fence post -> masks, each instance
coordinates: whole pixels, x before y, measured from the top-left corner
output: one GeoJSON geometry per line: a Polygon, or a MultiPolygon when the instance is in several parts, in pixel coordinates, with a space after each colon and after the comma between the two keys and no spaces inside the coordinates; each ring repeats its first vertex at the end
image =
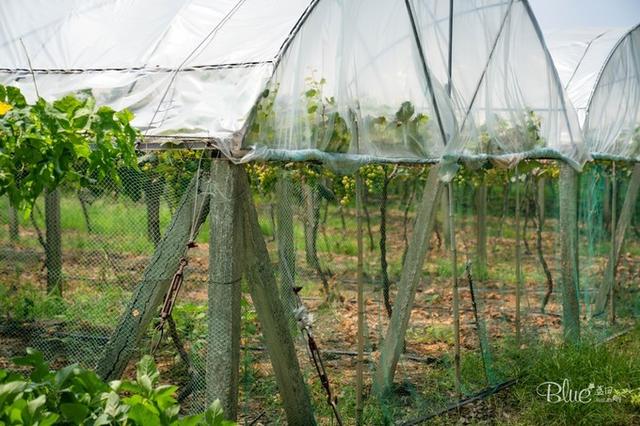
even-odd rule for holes
{"type": "Polygon", "coordinates": [[[10,205],[9,208],[9,233],[11,241],[15,242],[19,240],[19,227],[18,212],[16,208],[10,205]]]}
{"type": "Polygon", "coordinates": [[[578,202],[577,198],[578,192],[578,173],[567,164],[561,162],[560,169],[559,191],[560,199],[561,278],[563,301],[563,328],[565,341],[576,342],[580,336],[580,327],[578,291],[579,287],[578,248],[578,234],[577,213],[578,202]]]}
{"type": "Polygon", "coordinates": [[[476,277],[482,280],[486,279],[488,274],[487,257],[487,202],[488,188],[486,182],[486,177],[482,175],[482,181],[476,189],[476,203],[477,215],[476,230],[477,236],[476,259],[476,269],[475,273],[476,277]]]}
{"type": "Polygon", "coordinates": [[[389,326],[380,351],[380,359],[377,366],[374,381],[374,389],[379,395],[383,395],[391,387],[396,367],[403,348],[406,331],[426,255],[430,247],[430,242],[443,185],[439,180],[438,172],[439,166],[433,166],[430,171],[424,189],[421,203],[418,209],[413,230],[401,276],[389,326]]]}
{"type": "Polygon", "coordinates": [[[243,194],[242,203],[243,234],[245,254],[244,264],[248,286],[269,354],[287,419],[288,425],[316,425],[313,413],[310,397],[301,372],[287,318],[279,294],[269,254],[259,225],[257,213],[253,202],[246,175],[242,168],[242,178],[239,184],[239,193],[243,194]]]}
{"type": "Polygon", "coordinates": [[[47,293],[53,293],[62,296],[62,247],[61,228],[60,205],[60,189],[54,189],[45,191],[45,216],[46,236],[45,261],[47,272],[47,293]]]}
{"type": "Polygon", "coordinates": [[[289,319],[291,327],[295,329],[296,323],[293,312],[296,307],[296,303],[294,291],[295,283],[295,274],[296,260],[293,217],[293,190],[290,176],[284,171],[278,178],[276,185],[277,208],[276,219],[276,233],[280,279],[280,296],[282,300],[286,315],[289,319]]]}
{"type": "Polygon", "coordinates": [[[207,405],[219,398],[224,410],[225,419],[235,420],[237,416],[240,350],[241,295],[242,255],[241,214],[239,198],[239,182],[242,177],[240,167],[234,165],[225,159],[214,159],[211,166],[210,189],[210,228],[209,251],[208,317],[206,372],[206,383],[207,405]]]}

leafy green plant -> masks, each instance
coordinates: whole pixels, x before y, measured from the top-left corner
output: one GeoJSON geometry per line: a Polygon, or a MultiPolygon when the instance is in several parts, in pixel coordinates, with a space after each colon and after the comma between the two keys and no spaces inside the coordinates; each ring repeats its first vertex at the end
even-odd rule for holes
{"type": "Polygon", "coordinates": [[[53,294],[43,294],[35,286],[28,284],[24,284],[20,286],[12,288],[0,284],[0,317],[10,321],[32,321],[44,318],[51,318],[67,314],[68,307],[66,302],[60,296],[53,294]]]}
{"type": "Polygon", "coordinates": [[[374,117],[366,117],[364,120],[368,135],[372,143],[379,145],[402,144],[405,150],[418,153],[427,158],[438,154],[429,151],[429,139],[430,133],[428,128],[430,125],[430,117],[423,113],[416,112],[415,107],[411,102],[405,101],[400,106],[396,113],[391,117],[382,116],[374,117]]]}
{"type": "Polygon", "coordinates": [[[0,102],[3,106],[0,112],[0,195],[7,194],[15,207],[29,212],[37,198],[47,189],[52,190],[63,184],[84,187],[90,187],[107,180],[119,182],[118,168],[122,166],[137,167],[134,145],[138,132],[130,125],[133,115],[127,110],[117,112],[106,106],[97,106],[93,97],[69,95],[52,103],[40,98],[33,104],[28,104],[18,88],[0,85],[0,102]]]}
{"type": "Polygon", "coordinates": [[[345,120],[337,110],[337,105],[334,97],[325,97],[323,93],[323,88],[326,83],[324,78],[318,81],[311,78],[307,78],[307,83],[309,88],[304,94],[307,105],[307,121],[310,126],[310,139],[315,142],[318,148],[326,152],[347,153],[352,139],[349,126],[345,120]]]}
{"type": "Polygon", "coordinates": [[[57,424],[68,425],[146,425],[201,425],[226,426],[235,424],[224,419],[219,401],[214,402],[204,413],[180,417],[180,408],[174,397],[177,387],[159,384],[159,374],[151,356],[144,356],[138,364],[135,380],[114,381],[108,384],[104,383],[94,372],[81,368],[75,364],[53,372],[41,353],[28,348],[26,356],[14,359],[14,364],[30,368],[31,372],[28,378],[18,374],[0,370],[0,425],[35,425],[44,426],[57,424]]]}
{"type": "Polygon", "coordinates": [[[528,110],[524,115],[520,117],[520,122],[514,126],[508,121],[499,117],[495,118],[496,124],[490,133],[486,128],[481,129],[479,151],[483,153],[494,155],[509,154],[515,152],[531,151],[543,147],[545,142],[540,133],[542,122],[539,116],[533,110],[528,110]]]}

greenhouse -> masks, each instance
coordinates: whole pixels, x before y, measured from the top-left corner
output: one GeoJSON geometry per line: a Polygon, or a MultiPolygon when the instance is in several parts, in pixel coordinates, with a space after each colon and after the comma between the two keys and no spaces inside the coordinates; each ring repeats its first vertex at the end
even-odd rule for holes
{"type": "Polygon", "coordinates": [[[226,419],[247,424],[423,424],[517,384],[530,351],[569,345],[597,346],[634,329],[640,309],[640,213],[637,207],[640,173],[640,28],[577,28],[544,33],[528,0],[295,0],[65,1],[9,0],[0,7],[0,368],[23,372],[25,350],[33,347],[54,370],[75,363],[105,381],[135,380],[150,354],[164,380],[177,386],[172,395],[184,416],[201,414],[217,400],[226,419]]]}

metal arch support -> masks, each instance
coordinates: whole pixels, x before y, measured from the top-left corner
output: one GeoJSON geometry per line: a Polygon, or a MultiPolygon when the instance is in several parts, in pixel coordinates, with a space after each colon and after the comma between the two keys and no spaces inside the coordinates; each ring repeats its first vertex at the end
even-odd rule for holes
{"type": "Polygon", "coordinates": [[[544,41],[544,37],[536,18],[535,17],[529,4],[528,0],[521,0],[532,23],[537,36],[546,58],[552,69],[553,75],[560,98],[569,134],[571,141],[574,141],[574,137],[567,112],[567,108],[564,90],[562,86],[558,72],[552,57],[544,41]]]}
{"type": "Polygon", "coordinates": [[[640,23],[633,27],[628,31],[618,40],[609,53],[597,75],[596,82],[593,87],[589,95],[589,99],[587,104],[586,113],[585,124],[588,122],[590,110],[594,95],[599,85],[601,77],[615,53],[624,40],[634,32],[640,28],[640,23]]]}
{"type": "Polygon", "coordinates": [[[463,129],[478,95],[480,87],[486,76],[487,71],[488,67],[491,62],[499,41],[506,25],[507,20],[510,15],[512,8],[514,0],[511,0],[509,3],[508,8],[504,16],[497,34],[495,38],[488,56],[487,60],[477,84],[473,95],[471,99],[468,107],[462,122],[460,129],[463,129]]]}
{"type": "Polygon", "coordinates": [[[425,75],[427,85],[430,92],[431,98],[434,108],[443,143],[446,145],[448,140],[443,127],[440,111],[434,91],[431,77],[424,54],[422,43],[419,36],[414,14],[411,5],[411,0],[405,0],[405,4],[412,28],[415,40],[419,54],[423,71],[425,75]]]}
{"type": "MultiPolygon", "coordinates": [[[[307,7],[302,14],[279,49],[273,61],[274,66],[273,69],[274,75],[276,69],[290,46],[311,14],[315,9],[318,4],[319,4],[320,0],[313,0],[307,7]]],[[[272,78],[270,78],[269,83],[270,83],[272,78]]]]}
{"type": "Polygon", "coordinates": [[[450,98],[452,94],[452,87],[453,83],[452,79],[453,43],[453,32],[454,4],[454,0],[450,0],[449,5],[449,24],[448,55],[448,94],[450,98]]]}
{"type": "Polygon", "coordinates": [[[563,88],[567,89],[575,77],[579,68],[580,68],[591,47],[595,41],[599,39],[605,35],[608,31],[603,31],[589,41],[574,70],[571,76],[563,88]]]}

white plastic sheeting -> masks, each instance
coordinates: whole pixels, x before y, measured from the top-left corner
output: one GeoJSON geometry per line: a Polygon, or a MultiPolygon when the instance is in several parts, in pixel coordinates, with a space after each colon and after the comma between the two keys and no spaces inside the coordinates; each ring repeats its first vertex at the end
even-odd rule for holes
{"type": "Polygon", "coordinates": [[[319,2],[298,33],[279,65],[267,94],[259,104],[256,123],[245,143],[264,147],[255,152],[260,156],[275,157],[293,155],[327,160],[329,152],[332,158],[362,161],[436,161],[441,157],[446,140],[454,136],[457,128],[449,101],[440,81],[433,78],[421,50],[405,0],[380,0],[354,1],[324,0],[319,2]]]}
{"type": "MultiPolygon", "coordinates": [[[[563,158],[578,167],[589,158],[582,146],[582,138],[576,114],[564,91],[533,15],[527,2],[504,0],[473,0],[469,1],[454,1],[452,34],[451,73],[453,96],[462,111],[458,115],[460,123],[460,135],[446,148],[446,156],[451,159],[472,159],[485,158],[507,164],[513,164],[523,158],[563,158]]],[[[448,44],[448,0],[419,2],[418,13],[427,38],[435,44],[448,44]]],[[[440,77],[448,70],[446,52],[434,48],[432,62],[440,77]]]]}
{"type": "Polygon", "coordinates": [[[590,157],[582,147],[581,133],[576,114],[569,102],[526,2],[506,0],[454,0],[452,22],[450,0],[414,1],[409,0],[373,1],[350,1],[324,0],[314,9],[289,48],[256,112],[258,119],[245,146],[261,146],[256,155],[271,158],[305,158],[341,158],[382,161],[426,161],[445,155],[449,161],[487,159],[512,164],[523,158],[562,158],[578,168],[590,157]]]}
{"type": "Polygon", "coordinates": [[[560,76],[571,100],[578,112],[587,148],[595,157],[615,159],[640,160],[640,28],[636,27],[632,29],[616,28],[588,28],[549,32],[545,36],[560,76]]]}
{"type": "Polygon", "coordinates": [[[46,98],[56,98],[68,93],[89,90],[98,101],[119,108],[129,107],[136,115],[134,124],[150,135],[209,137],[226,141],[242,129],[249,111],[273,70],[272,62],[283,42],[309,3],[305,0],[66,0],[54,2],[45,0],[5,0],[0,3],[0,83],[18,85],[32,100],[36,95],[30,68],[34,69],[40,95],[46,98]]]}
{"type": "Polygon", "coordinates": [[[578,167],[586,160],[576,115],[566,97],[526,0],[346,0],[180,0],[7,0],[0,3],[0,83],[17,85],[32,99],[36,96],[32,70],[41,96],[54,99],[70,92],[89,91],[98,101],[119,108],[129,107],[136,115],[135,123],[148,136],[174,138],[205,138],[239,159],[316,159],[353,162],[382,161],[433,162],[445,155],[451,159],[498,159],[511,163],[523,157],[561,158],[578,167]],[[247,151],[235,151],[242,140],[247,151]],[[455,6],[450,20],[450,4],[455,6]]]}
{"type": "Polygon", "coordinates": [[[594,155],[640,161],[640,27],[636,27],[626,35],[616,46],[609,57],[601,73],[590,101],[584,127],[585,137],[589,148],[594,155]]]}
{"type": "Polygon", "coordinates": [[[606,60],[616,44],[627,31],[626,29],[614,28],[580,28],[576,29],[550,31],[544,35],[560,77],[569,97],[577,111],[581,126],[584,122],[589,101],[597,82],[598,78],[606,60]]]}

